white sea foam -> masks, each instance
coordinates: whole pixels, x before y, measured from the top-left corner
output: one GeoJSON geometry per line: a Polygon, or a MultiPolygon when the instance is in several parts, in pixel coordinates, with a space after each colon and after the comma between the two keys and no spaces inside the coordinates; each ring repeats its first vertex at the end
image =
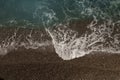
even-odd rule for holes
{"type": "Polygon", "coordinates": [[[56,28],[52,29],[53,30],[49,29],[46,28],[46,30],[50,35],[52,39],[52,41],[54,45],[55,50],[58,55],[65,60],[68,60],[73,59],[79,57],[81,57],[87,54],[89,54],[94,51],[98,51],[112,53],[120,53],[120,34],[119,30],[120,30],[119,26],[116,25],[120,24],[119,22],[117,22],[115,23],[110,20],[106,22],[99,24],[98,23],[96,18],[94,18],[94,19],[88,26],[84,26],[87,27],[90,31],[91,32],[86,32],[81,36],[78,37],[79,33],[74,30],[70,29],[68,25],[64,25],[60,24],[61,25],[56,26],[56,28]]]}
{"type": "MultiPolygon", "coordinates": [[[[120,23],[119,21],[115,22],[114,22],[111,20],[105,21],[101,23],[99,23],[95,16],[94,19],[91,23],[86,26],[89,31],[87,31],[81,35],[78,34],[80,33],[75,30],[73,30],[68,26],[70,26],[69,23],[65,24],[61,24],[57,25],[53,28],[45,28],[45,29],[47,33],[46,34],[52,38],[52,42],[49,40],[38,41],[33,38],[36,37],[32,35],[33,33],[32,29],[31,32],[26,36],[24,41],[21,41],[21,35],[17,36],[18,29],[16,30],[15,30],[14,34],[10,37],[6,37],[6,39],[2,41],[2,42],[0,45],[0,55],[5,55],[10,52],[10,51],[20,49],[18,48],[23,47],[27,49],[38,49],[42,47],[49,46],[49,45],[54,46],[55,50],[59,57],[60,57],[65,60],[68,60],[76,58],[85,56],[86,54],[90,54],[91,52],[96,51],[111,53],[120,53],[120,23]]],[[[44,35],[45,34],[41,34],[41,35],[39,38],[43,39],[42,35],[44,35]]]]}
{"type": "MultiPolygon", "coordinates": [[[[19,36],[15,34],[17,34],[17,31],[15,31],[13,35],[11,37],[7,36],[0,44],[0,55],[8,55],[6,54],[14,50],[18,50],[19,48],[23,47],[27,49],[37,49],[42,48],[47,46],[52,45],[50,41],[51,40],[39,41],[41,39],[38,40],[36,40],[34,39],[35,35],[33,38],[32,33],[32,29],[31,31],[27,36],[23,37],[22,38],[20,34],[19,36]],[[22,42],[21,39],[24,38],[24,39],[22,42]]],[[[40,38],[42,38],[43,35],[42,32],[40,38]]]]}

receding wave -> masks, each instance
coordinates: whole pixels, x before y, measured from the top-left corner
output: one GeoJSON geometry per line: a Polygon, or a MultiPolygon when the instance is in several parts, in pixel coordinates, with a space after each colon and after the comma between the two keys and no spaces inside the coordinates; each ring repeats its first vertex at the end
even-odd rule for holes
{"type": "Polygon", "coordinates": [[[11,35],[10,31],[6,32],[6,36],[3,29],[3,34],[1,31],[0,53],[2,55],[6,55],[9,51],[14,50],[16,50],[22,47],[26,48],[27,49],[38,49],[49,45],[54,46],[54,48],[59,57],[60,57],[65,60],[68,60],[84,56],[93,52],[93,51],[100,52],[114,53],[119,54],[120,52],[120,10],[119,6],[120,2],[117,0],[112,1],[112,0],[101,1],[99,0],[93,1],[95,0],[61,0],[58,5],[57,0],[49,2],[48,0],[42,1],[42,0],[35,3],[36,6],[32,14],[32,20],[33,18],[37,22],[37,26],[30,22],[26,20],[24,20],[24,24],[19,23],[16,19],[9,20],[6,25],[0,25],[2,30],[3,26],[6,30],[5,26],[13,26],[11,27],[17,26],[17,28],[13,30],[11,35]],[[28,30],[24,31],[24,28],[28,30]],[[40,25],[41,26],[43,27],[41,29],[40,25]],[[4,37],[1,36],[4,35],[4,37]]]}

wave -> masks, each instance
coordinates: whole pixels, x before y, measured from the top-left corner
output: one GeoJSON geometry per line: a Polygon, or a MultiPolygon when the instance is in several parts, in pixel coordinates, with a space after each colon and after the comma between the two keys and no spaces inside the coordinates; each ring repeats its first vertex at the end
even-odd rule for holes
{"type": "Polygon", "coordinates": [[[27,49],[27,50],[30,49],[36,49],[43,48],[47,46],[52,45],[50,37],[48,36],[47,35],[43,30],[35,29],[37,30],[32,29],[20,28],[12,28],[10,27],[9,29],[4,27],[1,27],[1,35],[0,40],[1,38],[0,43],[0,55],[5,55],[11,51],[16,50],[17,50],[23,47],[27,49]]]}
{"type": "MultiPolygon", "coordinates": [[[[84,56],[93,52],[94,51],[100,52],[115,53],[120,53],[120,27],[119,29],[120,22],[113,22],[110,20],[106,22],[100,23],[98,23],[96,18],[94,18],[94,20],[87,25],[83,33],[81,35],[78,30],[73,30],[70,26],[70,24],[62,24],[56,25],[56,26],[51,28],[47,28],[43,29],[43,32],[41,29],[37,30],[31,29],[27,31],[24,30],[24,28],[23,28],[24,32],[19,28],[15,29],[11,36],[8,36],[2,40],[0,47],[0,54],[2,55],[6,55],[9,51],[14,50],[16,50],[20,48],[21,47],[23,47],[27,49],[37,49],[42,47],[49,46],[49,45],[54,46],[56,52],[59,56],[60,57],[65,60],[68,60],[84,56]]],[[[73,26],[71,27],[76,27],[74,26],[73,26]]],[[[81,27],[80,29],[82,29],[81,27]]],[[[7,28],[6,29],[7,31],[7,28]]]]}
{"type": "Polygon", "coordinates": [[[110,0],[103,1],[97,0],[96,1],[92,0],[61,0],[58,4],[57,0],[51,0],[51,3],[47,0],[43,0],[35,2],[35,8],[32,13],[32,19],[37,20],[37,25],[36,25],[26,20],[22,20],[24,21],[19,23],[16,19],[9,20],[5,26],[1,24],[0,26],[2,27],[9,26],[17,26],[17,30],[16,28],[12,35],[4,35],[5,39],[1,39],[0,48],[0,54],[2,55],[6,55],[9,51],[18,49],[21,47],[23,47],[27,49],[32,48],[32,49],[36,49],[47,46],[49,45],[54,46],[55,50],[59,57],[60,57],[65,60],[70,60],[75,58],[82,57],[95,51],[111,53],[120,53],[120,20],[119,18],[120,14],[119,1],[117,0],[114,1],[110,0]],[[28,31],[25,31],[24,29],[28,29],[28,31]],[[21,26],[22,28],[23,30],[21,30],[21,26]],[[30,30],[27,28],[31,28],[30,30]],[[20,24],[22,23],[23,25],[20,24]],[[41,28],[42,25],[42,30],[41,28]]]}
{"type": "Polygon", "coordinates": [[[52,39],[52,41],[54,45],[56,52],[61,57],[65,60],[68,60],[84,56],[84,55],[89,54],[94,51],[100,52],[115,53],[120,53],[120,27],[119,29],[120,22],[117,22],[115,23],[111,21],[109,21],[105,23],[106,22],[99,24],[96,20],[95,18],[89,25],[83,27],[87,27],[87,30],[81,35],[76,31],[69,28],[69,25],[61,25],[63,24],[58,25],[55,29],[52,30],[46,29],[47,31],[50,35],[52,39]]]}

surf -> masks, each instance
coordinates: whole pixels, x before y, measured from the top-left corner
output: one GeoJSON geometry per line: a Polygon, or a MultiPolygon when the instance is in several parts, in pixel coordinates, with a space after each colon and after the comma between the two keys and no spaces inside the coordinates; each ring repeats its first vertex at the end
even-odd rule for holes
{"type": "Polygon", "coordinates": [[[57,1],[53,1],[49,2],[48,0],[44,1],[41,1],[35,2],[35,8],[32,13],[32,17],[36,22],[37,20],[37,25],[35,25],[28,20],[23,20],[24,24],[23,25],[19,25],[19,21],[15,19],[9,20],[6,25],[1,24],[1,27],[8,26],[17,26],[18,28],[14,30],[14,32],[9,37],[9,35],[1,41],[0,46],[0,55],[7,55],[7,53],[13,50],[16,50],[22,47],[26,48],[27,49],[37,49],[45,47],[50,45],[54,47],[55,51],[56,54],[64,60],[69,60],[77,58],[82,57],[93,52],[103,52],[115,54],[119,54],[120,52],[120,20],[118,16],[119,16],[119,3],[117,3],[117,0],[115,1],[109,1],[107,0],[103,2],[98,0],[97,1],[75,0],[64,0],[60,2],[60,4],[57,3],[57,1]],[[30,30],[26,32],[20,33],[20,29],[22,28],[31,28],[30,30]],[[84,21],[86,25],[79,25],[83,23],[80,21],[84,21]],[[76,30],[78,26],[83,26],[79,28],[81,30],[76,30]],[[73,23],[74,21],[78,21],[78,23],[73,23]],[[86,29],[83,31],[82,27],[86,29]],[[87,20],[90,20],[88,24],[87,20]],[[28,33],[25,36],[24,33],[28,33]],[[59,7],[54,7],[57,5],[59,7]],[[114,11],[115,8],[117,12],[114,11]],[[40,29],[36,31],[35,29],[40,29]],[[70,25],[71,26],[73,27],[71,29],[70,25]],[[41,28],[42,25],[42,29],[41,28]]]}

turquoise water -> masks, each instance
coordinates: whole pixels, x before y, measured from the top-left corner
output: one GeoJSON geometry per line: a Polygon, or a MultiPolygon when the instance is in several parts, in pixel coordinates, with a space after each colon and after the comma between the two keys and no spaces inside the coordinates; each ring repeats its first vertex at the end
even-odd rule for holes
{"type": "Polygon", "coordinates": [[[21,21],[26,20],[32,23],[38,24],[46,26],[53,26],[51,25],[67,22],[71,20],[78,19],[82,20],[93,19],[93,16],[95,16],[100,20],[113,19],[111,20],[115,21],[120,19],[120,1],[118,0],[19,0],[21,1],[15,0],[1,0],[0,3],[0,22],[1,24],[11,20],[21,21]]]}

